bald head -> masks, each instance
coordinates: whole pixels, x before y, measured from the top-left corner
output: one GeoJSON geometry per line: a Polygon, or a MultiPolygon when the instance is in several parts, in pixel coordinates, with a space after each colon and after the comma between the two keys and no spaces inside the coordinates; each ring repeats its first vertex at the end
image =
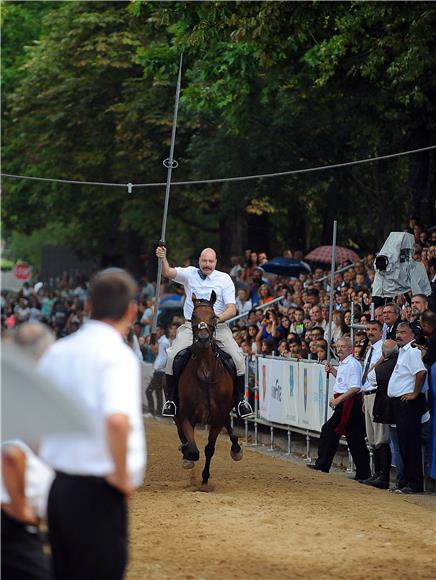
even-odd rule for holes
{"type": "Polygon", "coordinates": [[[209,275],[215,270],[217,262],[216,253],[212,248],[205,248],[201,253],[199,259],[199,266],[204,275],[209,275]]]}
{"type": "Polygon", "coordinates": [[[398,346],[395,340],[388,339],[383,342],[382,349],[383,356],[386,358],[392,355],[393,354],[397,354],[398,352],[398,346]]]}
{"type": "Polygon", "coordinates": [[[55,340],[54,334],[48,326],[38,322],[27,322],[17,327],[14,338],[14,342],[28,353],[33,359],[38,360],[43,355],[46,350],[55,340]]]}

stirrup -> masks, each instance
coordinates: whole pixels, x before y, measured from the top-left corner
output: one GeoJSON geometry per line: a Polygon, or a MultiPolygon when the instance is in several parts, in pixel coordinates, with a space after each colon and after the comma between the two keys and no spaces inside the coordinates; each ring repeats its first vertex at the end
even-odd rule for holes
{"type": "Polygon", "coordinates": [[[245,418],[254,414],[251,406],[249,402],[245,400],[243,400],[238,403],[237,408],[237,415],[241,418],[245,418]]]}
{"type": "Polygon", "coordinates": [[[175,403],[169,400],[165,402],[165,403],[162,410],[162,416],[169,417],[175,417],[177,410],[175,403]]]}

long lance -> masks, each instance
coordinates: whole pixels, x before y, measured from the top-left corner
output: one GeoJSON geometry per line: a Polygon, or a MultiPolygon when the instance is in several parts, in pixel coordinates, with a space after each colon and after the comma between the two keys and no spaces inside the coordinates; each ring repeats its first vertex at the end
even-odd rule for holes
{"type": "MultiPolygon", "coordinates": [[[[165,238],[171,183],[172,170],[178,167],[178,163],[174,158],[174,153],[177,121],[179,102],[181,83],[181,78],[183,54],[182,53],[180,60],[177,84],[173,119],[170,152],[169,157],[163,161],[163,165],[168,169],[167,174],[166,189],[164,209],[162,224],[161,236],[158,246],[166,246],[165,238]]],[[[154,344],[156,340],[156,333],[161,281],[162,274],[163,258],[158,258],[158,268],[156,284],[155,305],[151,333],[151,343],[154,344]]]]}

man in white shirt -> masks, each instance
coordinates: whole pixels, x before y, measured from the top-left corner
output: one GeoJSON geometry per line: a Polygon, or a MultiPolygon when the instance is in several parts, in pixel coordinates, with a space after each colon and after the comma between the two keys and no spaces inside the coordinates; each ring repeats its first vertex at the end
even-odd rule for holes
{"type": "Polygon", "coordinates": [[[341,435],[345,435],[352,456],[356,467],[356,480],[364,480],[370,477],[371,473],[370,468],[369,453],[365,441],[363,425],[362,403],[360,394],[362,378],[362,367],[352,354],[352,345],[350,337],[342,337],[336,343],[337,355],[341,364],[336,368],[329,364],[325,365],[326,373],[332,373],[336,378],[333,393],[333,397],[329,403],[334,415],[322,426],[318,449],[318,457],[315,463],[307,465],[310,468],[328,473],[336,453],[341,435]]]}
{"type": "Polygon", "coordinates": [[[413,347],[415,338],[413,329],[409,322],[402,322],[397,326],[396,339],[399,348],[399,353],[397,363],[388,383],[388,395],[391,399],[393,413],[397,431],[400,452],[404,465],[404,481],[399,482],[399,493],[418,493],[423,491],[423,477],[421,435],[421,418],[425,411],[426,401],[422,391],[427,371],[421,359],[420,349],[413,347]]]}
{"type": "Polygon", "coordinates": [[[389,478],[391,463],[391,453],[389,443],[389,426],[382,423],[374,422],[373,412],[375,399],[377,392],[377,380],[374,368],[383,356],[382,353],[383,339],[382,341],[383,327],[379,321],[373,320],[367,324],[367,336],[369,340],[370,346],[366,354],[363,365],[362,390],[365,419],[366,431],[368,443],[373,449],[374,473],[372,477],[362,482],[383,489],[389,489],[389,478]]]}
{"type": "Polygon", "coordinates": [[[249,298],[247,289],[241,289],[238,291],[238,295],[236,299],[236,303],[237,313],[240,315],[245,313],[249,313],[253,308],[251,300],[249,298]]]}
{"type": "Polygon", "coordinates": [[[163,408],[163,380],[165,373],[165,369],[167,361],[167,351],[174,340],[177,332],[178,325],[173,323],[169,326],[167,335],[162,326],[157,326],[156,333],[158,349],[157,355],[153,365],[153,373],[148,386],[145,392],[148,404],[148,412],[153,416],[160,416],[163,408]],[[156,399],[155,404],[154,394],[156,399]]]}
{"type": "Polygon", "coordinates": [[[39,368],[63,389],[73,395],[90,415],[94,430],[92,434],[66,434],[44,437],[41,447],[41,457],[56,470],[56,476],[49,495],[48,508],[48,520],[55,578],[61,580],[105,579],[122,580],[127,561],[127,499],[143,479],[146,455],[140,386],[140,362],[124,340],[129,326],[136,317],[136,283],[127,272],[117,269],[108,269],[97,274],[92,281],[89,293],[90,319],[75,333],[56,342],[41,359],[39,368]]]}
{"type": "Polygon", "coordinates": [[[190,266],[185,268],[179,267],[170,267],[166,257],[166,247],[158,246],[156,250],[157,257],[163,261],[162,273],[166,277],[184,286],[186,295],[184,306],[185,323],[179,327],[175,342],[167,351],[166,380],[167,400],[161,413],[165,416],[175,416],[177,410],[174,402],[177,386],[173,373],[173,362],[176,354],[193,344],[193,335],[191,325],[191,319],[193,308],[192,296],[193,292],[199,299],[210,300],[212,291],[216,292],[216,300],[213,307],[217,320],[215,338],[217,345],[232,357],[236,367],[237,378],[235,388],[235,405],[238,415],[243,418],[253,414],[251,406],[244,398],[245,392],[245,363],[244,358],[229,328],[225,322],[236,315],[235,287],[229,275],[216,269],[217,260],[215,251],[209,247],[202,251],[199,258],[199,268],[190,266]]]}

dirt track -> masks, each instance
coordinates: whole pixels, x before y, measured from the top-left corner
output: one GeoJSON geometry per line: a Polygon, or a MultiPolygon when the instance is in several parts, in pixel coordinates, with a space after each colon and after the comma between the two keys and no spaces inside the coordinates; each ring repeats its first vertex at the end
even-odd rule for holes
{"type": "MultiPolygon", "coordinates": [[[[246,448],[244,459],[237,464],[230,459],[230,443],[224,435],[219,436],[217,451],[212,463],[210,493],[197,491],[203,459],[193,472],[182,470],[175,427],[167,423],[151,421],[147,423],[149,463],[145,485],[134,495],[130,505],[131,553],[127,579],[137,578],[218,580],[247,579],[385,579],[406,580],[428,579],[436,577],[435,554],[436,513],[433,505],[416,503],[416,499],[373,489],[338,475],[313,472],[300,465],[266,456],[246,448]]],[[[201,430],[196,440],[203,449],[206,434],[201,430]]]]}

